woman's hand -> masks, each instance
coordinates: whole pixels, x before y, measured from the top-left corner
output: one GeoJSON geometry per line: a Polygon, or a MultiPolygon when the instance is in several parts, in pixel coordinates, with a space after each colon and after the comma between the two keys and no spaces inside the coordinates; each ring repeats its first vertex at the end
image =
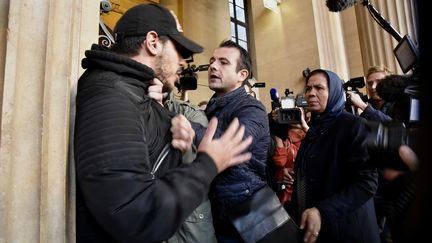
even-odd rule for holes
{"type": "Polygon", "coordinates": [[[313,207],[314,208],[309,208],[304,211],[302,215],[301,220],[300,229],[304,230],[304,242],[311,243],[317,242],[316,241],[319,236],[319,234],[321,227],[321,218],[319,210],[317,208],[313,207]]]}

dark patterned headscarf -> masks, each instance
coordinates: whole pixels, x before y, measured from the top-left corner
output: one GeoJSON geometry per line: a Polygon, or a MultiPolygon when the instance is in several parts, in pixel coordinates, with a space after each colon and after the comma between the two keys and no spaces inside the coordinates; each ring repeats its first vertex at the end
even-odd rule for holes
{"type": "Polygon", "coordinates": [[[343,86],[343,82],[334,72],[326,70],[321,69],[317,69],[312,71],[306,81],[306,85],[308,82],[310,77],[318,73],[322,73],[326,75],[329,92],[328,100],[327,105],[323,113],[320,114],[312,113],[311,120],[309,125],[311,129],[307,132],[312,136],[321,134],[330,127],[339,115],[341,115],[345,108],[345,99],[343,86]]]}

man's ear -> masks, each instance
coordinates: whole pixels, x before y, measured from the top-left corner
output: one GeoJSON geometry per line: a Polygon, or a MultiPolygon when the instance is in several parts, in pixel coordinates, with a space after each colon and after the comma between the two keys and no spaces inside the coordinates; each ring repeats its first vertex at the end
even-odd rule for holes
{"type": "Polygon", "coordinates": [[[158,34],[154,31],[149,31],[146,36],[146,38],[143,44],[150,55],[157,55],[159,46],[157,45],[161,44],[159,42],[159,38],[158,34]]]}
{"type": "Polygon", "coordinates": [[[241,69],[238,73],[240,80],[245,80],[247,79],[249,75],[249,71],[246,69],[241,69]]]}

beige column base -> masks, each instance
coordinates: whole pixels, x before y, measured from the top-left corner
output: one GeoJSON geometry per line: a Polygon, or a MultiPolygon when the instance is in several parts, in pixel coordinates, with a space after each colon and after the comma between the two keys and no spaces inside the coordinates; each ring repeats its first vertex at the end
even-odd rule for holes
{"type": "Polygon", "coordinates": [[[69,127],[73,121],[73,103],[76,83],[81,71],[80,62],[84,49],[88,49],[91,43],[97,42],[99,9],[99,1],[69,0],[9,0],[0,2],[0,82],[3,92],[0,97],[2,106],[1,115],[0,182],[0,242],[74,242],[74,186],[72,165],[69,161],[69,146],[70,134],[69,127]]]}

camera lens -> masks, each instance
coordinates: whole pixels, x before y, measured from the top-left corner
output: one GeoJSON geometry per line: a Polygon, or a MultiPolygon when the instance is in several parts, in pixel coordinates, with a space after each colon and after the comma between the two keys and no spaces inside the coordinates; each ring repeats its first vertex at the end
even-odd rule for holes
{"type": "Polygon", "coordinates": [[[368,121],[368,126],[370,131],[368,139],[368,148],[372,159],[378,163],[378,167],[386,167],[402,169],[406,169],[406,167],[401,160],[399,156],[398,150],[401,145],[410,145],[410,139],[409,132],[410,130],[405,127],[404,123],[396,121],[384,122],[381,123],[377,122],[368,121]]]}

